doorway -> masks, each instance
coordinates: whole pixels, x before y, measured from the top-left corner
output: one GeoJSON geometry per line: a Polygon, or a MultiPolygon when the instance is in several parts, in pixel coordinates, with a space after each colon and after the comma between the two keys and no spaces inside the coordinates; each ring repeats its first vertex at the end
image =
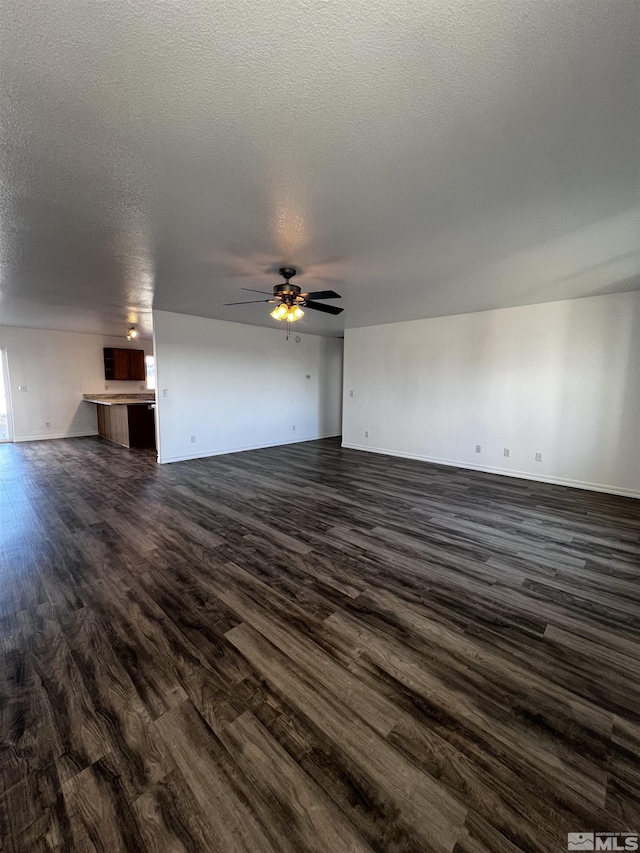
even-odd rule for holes
{"type": "Polygon", "coordinates": [[[12,421],[10,407],[10,402],[8,388],[8,371],[6,354],[6,350],[0,350],[0,442],[11,441],[13,437],[12,432],[12,421]]]}

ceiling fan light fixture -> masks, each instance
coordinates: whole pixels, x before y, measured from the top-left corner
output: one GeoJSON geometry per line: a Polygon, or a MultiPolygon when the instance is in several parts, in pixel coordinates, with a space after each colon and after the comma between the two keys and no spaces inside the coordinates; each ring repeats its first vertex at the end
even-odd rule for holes
{"type": "Polygon", "coordinates": [[[303,317],[305,312],[297,305],[291,307],[287,316],[288,322],[293,322],[303,317]]]}
{"type": "Polygon", "coordinates": [[[275,319],[280,321],[287,318],[288,313],[288,307],[284,303],[280,303],[271,313],[271,316],[275,319]]]}
{"type": "Polygon", "coordinates": [[[135,327],[136,326],[132,326],[128,329],[127,334],[127,340],[131,340],[136,338],[137,336],[137,331],[135,327]]]}

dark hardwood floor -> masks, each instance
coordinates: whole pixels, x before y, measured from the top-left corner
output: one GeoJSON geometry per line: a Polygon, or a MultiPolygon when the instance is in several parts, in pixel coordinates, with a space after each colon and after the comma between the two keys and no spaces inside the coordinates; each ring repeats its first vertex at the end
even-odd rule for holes
{"type": "Polygon", "coordinates": [[[128,451],[96,438],[0,446],[0,848],[4,851],[85,851],[343,853],[564,851],[569,831],[640,830],[640,504],[633,500],[340,449],[336,439],[161,466],[150,451],[128,451]]]}

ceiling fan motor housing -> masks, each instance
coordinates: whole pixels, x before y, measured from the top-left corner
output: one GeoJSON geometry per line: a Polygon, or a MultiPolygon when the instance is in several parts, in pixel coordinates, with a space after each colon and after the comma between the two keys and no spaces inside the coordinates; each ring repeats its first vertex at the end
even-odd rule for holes
{"type": "Polygon", "coordinates": [[[291,284],[287,280],[287,283],[274,286],[274,296],[281,298],[286,304],[293,304],[297,302],[302,302],[304,301],[300,295],[301,293],[301,288],[291,284]]]}

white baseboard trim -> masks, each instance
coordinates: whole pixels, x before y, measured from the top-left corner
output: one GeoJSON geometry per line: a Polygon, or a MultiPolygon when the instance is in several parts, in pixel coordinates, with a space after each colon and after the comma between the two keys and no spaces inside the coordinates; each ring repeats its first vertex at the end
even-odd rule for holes
{"type": "Polygon", "coordinates": [[[82,432],[78,432],[55,434],[48,433],[40,435],[24,436],[15,437],[13,441],[17,443],[21,442],[25,442],[45,440],[56,439],[61,439],[79,437],[97,436],[99,432],[95,431],[88,432],[84,431],[82,432]]]}
{"type": "Polygon", "coordinates": [[[499,467],[474,465],[460,461],[424,455],[398,451],[343,442],[343,448],[409,459],[494,474],[556,485],[564,486],[640,499],[640,490],[620,488],[602,484],[564,478],[532,474],[528,472],[499,467]]]}
{"type": "Polygon", "coordinates": [[[235,447],[217,450],[211,450],[194,454],[182,455],[167,457],[158,456],[158,463],[165,464],[175,462],[192,460],[234,453],[300,443],[334,437],[339,437],[341,433],[330,433],[310,437],[298,438],[288,441],[282,440],[265,444],[259,444],[235,447]]]}

